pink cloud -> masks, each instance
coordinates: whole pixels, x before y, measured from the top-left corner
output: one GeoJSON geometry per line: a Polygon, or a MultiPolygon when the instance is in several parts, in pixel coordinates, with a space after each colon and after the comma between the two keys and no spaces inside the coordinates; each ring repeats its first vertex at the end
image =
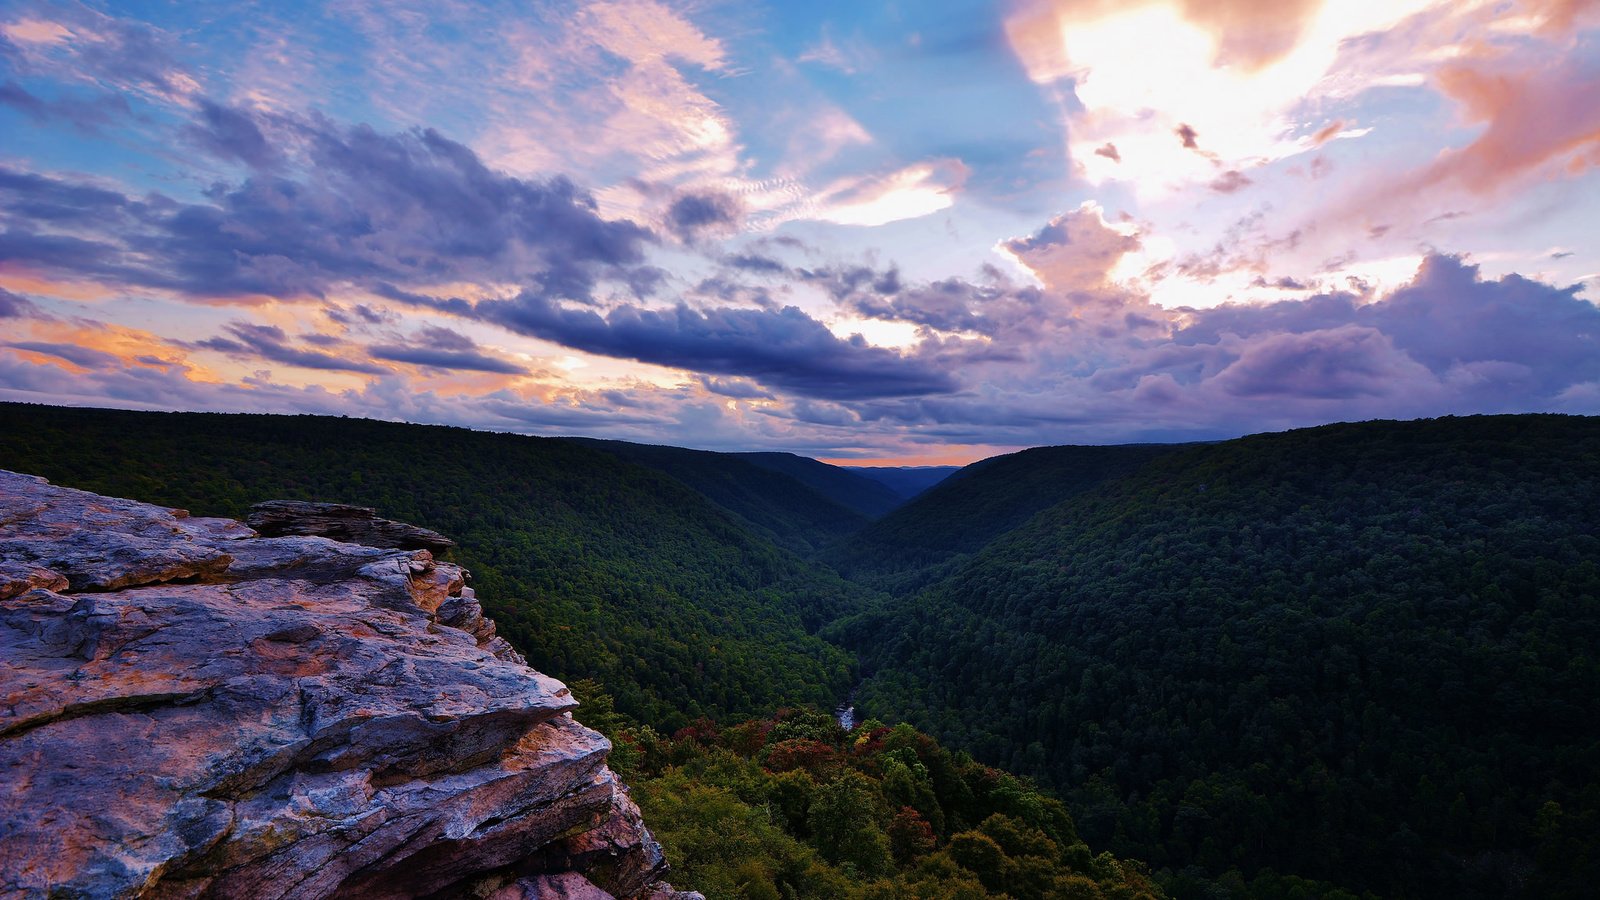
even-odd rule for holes
{"type": "Polygon", "coordinates": [[[1600,67],[1592,61],[1569,59],[1537,68],[1524,68],[1509,60],[1470,59],[1440,67],[1434,78],[1442,91],[1461,105],[1464,119],[1485,126],[1477,138],[1464,148],[1446,151],[1415,177],[1411,187],[1418,190],[1441,184],[1455,185],[1479,194],[1489,193],[1541,171],[1577,175],[1592,165],[1594,151],[1600,147],[1600,67]]]}

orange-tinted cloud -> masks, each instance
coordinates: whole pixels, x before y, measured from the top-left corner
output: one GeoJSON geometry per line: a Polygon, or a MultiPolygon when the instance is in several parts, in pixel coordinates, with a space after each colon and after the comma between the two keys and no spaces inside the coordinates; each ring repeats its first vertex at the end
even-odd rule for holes
{"type": "Polygon", "coordinates": [[[1186,0],[1181,5],[1186,18],[1218,35],[1217,60],[1218,65],[1237,65],[1253,69],[1272,63],[1290,51],[1322,4],[1317,0],[1186,0]]]}
{"type": "Polygon", "coordinates": [[[1344,124],[1343,120],[1335,120],[1317,131],[1313,136],[1312,141],[1313,146],[1319,147],[1339,134],[1343,128],[1344,124]]]}
{"type": "Polygon", "coordinates": [[[97,281],[56,278],[47,276],[28,267],[8,262],[0,263],[0,288],[19,293],[77,301],[89,301],[109,299],[122,295],[119,290],[97,281]]]}
{"type": "Polygon", "coordinates": [[[146,330],[83,319],[35,319],[15,324],[6,347],[35,363],[49,363],[78,373],[107,367],[127,369],[143,368],[162,369],[174,366],[188,369],[191,377],[198,381],[216,380],[217,376],[208,370],[192,367],[182,351],[167,339],[146,330]]]}

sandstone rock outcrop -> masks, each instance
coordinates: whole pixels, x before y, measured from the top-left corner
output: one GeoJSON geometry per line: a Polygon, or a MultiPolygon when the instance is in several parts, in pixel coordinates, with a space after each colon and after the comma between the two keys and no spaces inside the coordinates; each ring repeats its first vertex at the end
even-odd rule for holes
{"type": "Polygon", "coordinates": [[[304,898],[323,897],[682,897],[660,882],[666,864],[625,789],[606,765],[609,742],[570,718],[575,700],[562,684],[530,669],[485,619],[459,567],[434,560],[428,550],[381,549],[312,536],[261,537],[241,524],[50,485],[42,479],[0,471],[0,879],[0,897],[304,898]]]}
{"type": "Polygon", "coordinates": [[[455,542],[435,531],[410,524],[377,517],[375,509],[345,504],[276,500],[253,505],[245,524],[263,536],[320,536],[375,547],[405,549],[424,549],[437,553],[455,546],[455,542]]]}

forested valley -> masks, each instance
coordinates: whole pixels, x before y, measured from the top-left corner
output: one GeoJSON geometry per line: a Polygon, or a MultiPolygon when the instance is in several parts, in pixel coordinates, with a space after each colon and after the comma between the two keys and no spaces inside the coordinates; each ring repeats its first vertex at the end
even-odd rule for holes
{"type": "Polygon", "coordinates": [[[578,717],[614,739],[614,757],[679,871],[674,883],[718,897],[1588,897],[1600,879],[1600,444],[1600,420],[1531,414],[1336,425],[1206,444],[1038,448],[973,464],[906,503],[853,471],[779,454],[731,454],[322,417],[121,412],[0,403],[0,466],[80,488],[218,515],[242,516],[254,502],[283,498],[357,503],[451,536],[488,612],[534,667],[567,681],[585,704],[578,717]],[[863,722],[847,733],[825,711],[853,693],[863,722]]]}

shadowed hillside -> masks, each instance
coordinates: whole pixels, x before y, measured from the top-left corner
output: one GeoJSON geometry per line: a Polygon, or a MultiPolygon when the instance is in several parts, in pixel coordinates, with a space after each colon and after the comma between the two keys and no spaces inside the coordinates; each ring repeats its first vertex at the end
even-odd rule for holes
{"type": "Polygon", "coordinates": [[[732,454],[763,468],[789,475],[838,503],[856,511],[869,519],[876,519],[903,503],[905,497],[891,488],[850,468],[830,465],[811,458],[789,453],[767,452],[748,452],[732,454]]]}
{"type": "Polygon", "coordinates": [[[911,499],[936,485],[962,468],[958,466],[904,466],[894,467],[872,466],[846,466],[847,470],[885,485],[904,499],[911,499]]]}
{"type": "MultiPolygon", "coordinates": [[[[819,462],[785,454],[731,454],[628,442],[579,438],[563,438],[602,450],[626,461],[662,472],[695,490],[764,538],[797,552],[806,553],[866,525],[869,518],[858,507],[843,500],[851,495],[848,485],[829,484],[830,478],[836,481],[861,482],[868,490],[862,496],[870,499],[874,492],[888,493],[875,484],[819,462]],[[793,476],[785,468],[812,475],[808,480],[793,476]],[[767,457],[783,458],[783,467],[773,467],[767,457]],[[816,473],[801,462],[832,472],[816,473]],[[832,489],[829,493],[818,489],[812,481],[832,489]]],[[[875,509],[885,504],[868,504],[875,509]]],[[[899,502],[889,495],[889,503],[899,502]]]]}

